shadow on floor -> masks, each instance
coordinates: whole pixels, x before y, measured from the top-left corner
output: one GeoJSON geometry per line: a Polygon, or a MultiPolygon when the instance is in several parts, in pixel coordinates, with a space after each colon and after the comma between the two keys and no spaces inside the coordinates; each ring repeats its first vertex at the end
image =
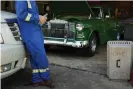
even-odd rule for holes
{"type": "MultiPolygon", "coordinates": [[[[64,57],[69,56],[78,57],[76,56],[81,57],[90,57],[89,53],[86,47],[85,49],[77,48],[68,47],[60,46],[52,46],[49,48],[44,49],[46,50],[47,54],[54,54],[64,56],[64,57]]],[[[99,54],[101,52],[99,50],[106,47],[106,44],[99,46],[97,50],[95,55],[99,54]]]]}

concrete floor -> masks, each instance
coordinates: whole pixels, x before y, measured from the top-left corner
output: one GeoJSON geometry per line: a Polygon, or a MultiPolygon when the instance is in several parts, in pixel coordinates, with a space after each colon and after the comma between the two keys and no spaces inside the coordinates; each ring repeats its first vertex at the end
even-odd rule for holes
{"type": "Polygon", "coordinates": [[[61,48],[50,49],[47,51],[48,53],[47,55],[50,63],[71,68],[80,69],[78,70],[83,70],[96,73],[102,74],[106,74],[107,68],[106,62],[107,60],[106,56],[107,50],[106,52],[106,47],[107,46],[103,45],[99,47],[97,53],[96,51],[96,55],[92,57],[87,56],[87,51],[84,51],[84,52],[86,55],[81,54],[80,52],[81,51],[73,48],[65,48],[61,47],[61,48]]]}
{"type": "MultiPolygon", "coordinates": [[[[54,77],[54,79],[56,82],[56,88],[54,89],[133,89],[129,82],[125,81],[110,81],[106,75],[107,68],[106,61],[106,46],[104,45],[100,47],[97,53],[94,57],[90,57],[82,55],[78,52],[80,50],[76,50],[76,53],[75,50],[76,49],[68,48],[56,48],[52,49],[52,48],[47,51],[47,55],[49,59],[50,64],[51,62],[50,68],[54,77]]],[[[34,88],[31,86],[24,86],[24,84],[28,83],[31,77],[31,72],[30,65],[28,64],[25,70],[19,72],[10,77],[3,80],[2,81],[2,89],[46,89],[48,88],[40,87],[34,88]]]]}

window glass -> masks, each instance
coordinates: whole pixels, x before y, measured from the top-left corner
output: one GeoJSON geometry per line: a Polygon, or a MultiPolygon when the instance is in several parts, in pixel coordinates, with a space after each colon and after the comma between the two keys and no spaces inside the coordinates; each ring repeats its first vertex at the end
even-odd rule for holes
{"type": "Polygon", "coordinates": [[[91,8],[95,16],[96,17],[100,17],[100,8],[91,8]]]}

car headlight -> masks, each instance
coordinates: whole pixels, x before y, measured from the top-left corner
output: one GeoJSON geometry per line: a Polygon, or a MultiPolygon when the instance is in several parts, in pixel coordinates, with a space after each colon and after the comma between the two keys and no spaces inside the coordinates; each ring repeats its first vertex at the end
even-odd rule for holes
{"type": "Polygon", "coordinates": [[[3,44],[4,42],[1,32],[0,34],[0,44],[3,44]]]}
{"type": "Polygon", "coordinates": [[[79,32],[80,31],[84,28],[83,24],[76,24],[76,28],[79,32]]]}
{"type": "Polygon", "coordinates": [[[1,65],[0,68],[1,66],[0,70],[0,74],[1,73],[11,70],[11,63],[8,64],[4,65],[1,65]]]}

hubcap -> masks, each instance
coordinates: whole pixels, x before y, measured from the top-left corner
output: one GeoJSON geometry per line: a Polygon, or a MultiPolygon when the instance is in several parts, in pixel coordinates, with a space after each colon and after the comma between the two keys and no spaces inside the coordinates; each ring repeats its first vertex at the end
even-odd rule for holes
{"type": "Polygon", "coordinates": [[[91,43],[91,49],[94,53],[96,49],[96,39],[94,37],[91,43]]]}

